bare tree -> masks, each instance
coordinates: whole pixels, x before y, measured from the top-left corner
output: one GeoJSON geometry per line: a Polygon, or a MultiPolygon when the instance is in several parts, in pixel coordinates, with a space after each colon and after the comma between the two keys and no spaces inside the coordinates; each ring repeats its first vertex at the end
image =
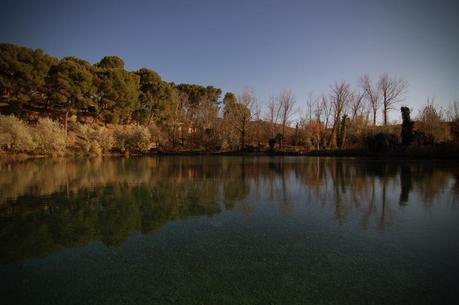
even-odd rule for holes
{"type": "Polygon", "coordinates": [[[385,72],[380,78],[378,84],[378,88],[382,96],[383,115],[384,121],[384,126],[387,126],[388,114],[389,110],[393,109],[393,106],[397,103],[401,101],[401,97],[406,91],[408,85],[406,81],[402,79],[398,79],[392,78],[385,72]]]}
{"type": "Polygon", "coordinates": [[[310,121],[312,120],[314,109],[315,101],[314,96],[312,92],[311,92],[307,95],[306,100],[306,111],[307,116],[306,118],[310,121]]]}
{"type": "Polygon", "coordinates": [[[331,95],[333,118],[333,123],[331,132],[329,140],[329,146],[335,147],[336,143],[336,136],[341,116],[345,111],[345,109],[349,101],[351,94],[350,85],[343,81],[342,82],[334,84],[331,89],[332,91],[331,95]]]}
{"type": "Polygon", "coordinates": [[[452,121],[451,122],[456,120],[459,119],[459,102],[458,100],[454,100],[453,102],[448,105],[447,112],[447,117],[448,121],[452,121]]]}
{"type": "Polygon", "coordinates": [[[314,106],[314,117],[316,121],[321,122],[322,116],[323,115],[325,111],[323,107],[322,106],[322,97],[319,97],[315,99],[314,106]]]}
{"type": "Polygon", "coordinates": [[[358,116],[362,115],[365,109],[365,93],[363,92],[352,92],[350,96],[349,103],[349,104],[351,119],[353,119],[358,116]]]}
{"type": "Polygon", "coordinates": [[[271,96],[268,101],[267,108],[267,115],[266,119],[270,122],[271,128],[271,138],[275,138],[275,133],[276,125],[278,124],[280,112],[280,103],[279,103],[277,98],[273,96],[271,96]]]}
{"type": "Polygon", "coordinates": [[[368,75],[364,74],[361,78],[360,81],[362,89],[364,90],[365,96],[368,102],[372,112],[373,116],[373,127],[377,126],[376,125],[377,112],[380,106],[379,96],[377,88],[373,85],[368,75]]]}
{"type": "MultiPolygon", "coordinates": [[[[285,137],[285,131],[291,117],[295,112],[295,111],[294,107],[296,102],[292,92],[290,91],[292,90],[285,90],[285,89],[280,92],[278,99],[280,104],[280,116],[282,127],[282,136],[285,137]]],[[[281,147],[282,145],[283,138],[281,141],[281,147]]]]}
{"type": "Polygon", "coordinates": [[[320,108],[323,109],[324,117],[324,123],[326,128],[329,128],[330,118],[332,114],[332,110],[333,106],[330,100],[324,95],[322,95],[321,98],[320,108]]]}

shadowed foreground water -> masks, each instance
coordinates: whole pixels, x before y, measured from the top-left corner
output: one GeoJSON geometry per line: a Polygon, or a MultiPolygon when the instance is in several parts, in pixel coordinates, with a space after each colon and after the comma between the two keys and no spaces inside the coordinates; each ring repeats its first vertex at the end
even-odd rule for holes
{"type": "Polygon", "coordinates": [[[457,304],[459,297],[456,282],[459,272],[459,165],[453,162],[411,161],[392,162],[366,159],[238,157],[163,157],[153,158],[70,160],[39,160],[0,163],[0,296],[3,304],[309,304],[457,304]]]}

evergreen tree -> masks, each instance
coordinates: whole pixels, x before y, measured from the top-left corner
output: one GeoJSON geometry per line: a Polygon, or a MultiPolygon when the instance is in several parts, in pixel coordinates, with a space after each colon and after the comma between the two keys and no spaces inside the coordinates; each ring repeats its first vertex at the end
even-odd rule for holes
{"type": "Polygon", "coordinates": [[[134,73],[129,72],[121,68],[103,68],[99,67],[96,71],[97,79],[96,77],[97,97],[99,104],[99,110],[102,117],[106,122],[111,123],[125,122],[128,121],[132,113],[139,108],[139,94],[140,96],[139,85],[140,81],[139,76],[134,73]]]}
{"type": "Polygon", "coordinates": [[[138,122],[139,121],[145,122],[149,124],[155,115],[159,120],[159,114],[164,111],[166,102],[170,94],[171,86],[162,80],[158,73],[152,70],[146,68],[142,68],[134,73],[139,76],[140,86],[140,94],[139,98],[140,102],[140,108],[136,112],[138,122]]]}
{"type": "Polygon", "coordinates": [[[47,100],[46,93],[46,76],[51,66],[57,63],[57,59],[46,54],[40,49],[35,50],[10,44],[0,44],[0,91],[12,108],[15,108],[15,114],[20,112],[25,103],[35,100],[47,100]]]}
{"type": "Polygon", "coordinates": [[[349,119],[347,115],[345,113],[342,117],[339,128],[337,142],[338,148],[342,148],[344,146],[346,138],[347,132],[347,128],[349,124],[349,119]]]}
{"type": "Polygon", "coordinates": [[[402,127],[401,134],[402,144],[406,146],[410,144],[413,140],[413,134],[414,122],[411,120],[410,115],[410,109],[407,107],[401,107],[402,121],[402,127]]]}
{"type": "Polygon", "coordinates": [[[94,93],[92,66],[88,63],[79,59],[71,57],[66,57],[60,61],[49,70],[47,81],[47,86],[50,100],[52,101],[54,109],[63,111],[65,114],[65,119],[66,131],[68,116],[71,111],[76,112],[81,109],[87,107],[94,93]]]}

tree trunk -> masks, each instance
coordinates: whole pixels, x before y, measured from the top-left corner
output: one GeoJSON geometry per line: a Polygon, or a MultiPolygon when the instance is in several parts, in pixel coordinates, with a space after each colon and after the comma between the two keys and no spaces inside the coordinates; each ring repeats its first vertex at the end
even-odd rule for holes
{"type": "Polygon", "coordinates": [[[154,111],[154,106],[152,105],[150,109],[150,115],[149,119],[147,123],[147,125],[151,125],[150,124],[154,114],[153,109],[154,111]]]}
{"type": "Polygon", "coordinates": [[[384,126],[388,125],[387,124],[387,113],[388,109],[386,108],[388,108],[387,101],[387,95],[384,91],[384,97],[383,110],[384,122],[384,126]]]}
{"type": "Polygon", "coordinates": [[[65,134],[67,138],[68,119],[68,109],[65,114],[65,134]]]}
{"type": "Polygon", "coordinates": [[[67,138],[68,128],[68,116],[70,109],[71,101],[68,101],[67,106],[67,108],[65,114],[65,134],[67,138]]]}
{"type": "Polygon", "coordinates": [[[376,116],[377,114],[376,109],[373,109],[373,127],[377,126],[376,125],[376,116]]]}

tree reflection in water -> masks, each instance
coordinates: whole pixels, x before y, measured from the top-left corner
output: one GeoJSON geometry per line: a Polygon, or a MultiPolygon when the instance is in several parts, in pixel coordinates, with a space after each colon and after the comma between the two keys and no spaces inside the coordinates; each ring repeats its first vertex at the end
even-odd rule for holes
{"type": "Polygon", "coordinates": [[[120,247],[132,232],[152,233],[171,221],[198,216],[211,216],[227,210],[237,210],[250,215],[263,205],[277,209],[280,213],[288,215],[296,204],[318,205],[332,212],[337,223],[345,223],[351,219],[359,222],[364,230],[373,225],[382,230],[392,221],[393,210],[416,202],[410,202],[412,191],[421,197],[427,208],[439,196],[452,188],[452,203],[457,203],[459,169],[455,165],[437,162],[394,162],[360,159],[256,157],[160,157],[156,158],[119,158],[80,160],[38,160],[0,163],[0,240],[1,246],[0,257],[1,262],[10,262],[33,257],[42,257],[63,248],[79,247],[98,239],[109,247],[120,247]],[[258,201],[264,195],[267,199],[258,201]]]}

